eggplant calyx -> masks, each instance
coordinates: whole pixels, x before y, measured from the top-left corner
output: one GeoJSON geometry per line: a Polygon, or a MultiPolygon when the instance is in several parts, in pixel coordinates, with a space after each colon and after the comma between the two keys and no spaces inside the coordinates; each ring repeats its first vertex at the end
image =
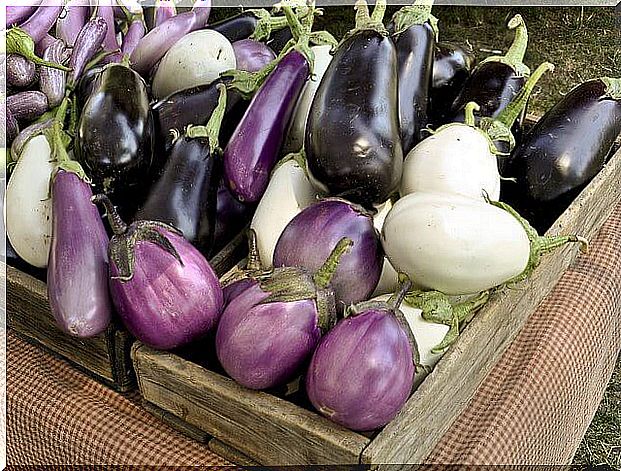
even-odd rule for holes
{"type": "MultiPolygon", "coordinates": [[[[268,40],[273,32],[283,29],[289,26],[289,22],[285,16],[272,16],[266,9],[251,9],[246,11],[255,16],[258,20],[255,30],[249,38],[258,41],[263,41],[268,40]]],[[[304,18],[311,13],[308,9],[304,9],[300,8],[297,13],[300,19],[304,18]]]]}
{"type": "Polygon", "coordinates": [[[61,70],[67,72],[73,70],[69,68],[57,63],[44,60],[35,54],[35,43],[31,36],[19,27],[13,27],[6,32],[6,53],[9,54],[11,53],[20,55],[39,65],[61,70]]]}
{"type": "Polygon", "coordinates": [[[183,266],[183,260],[174,246],[162,231],[168,231],[177,235],[182,236],[181,232],[169,225],[156,221],[137,221],[129,226],[123,221],[107,196],[102,194],[92,196],[91,201],[96,204],[101,204],[105,207],[109,223],[114,233],[109,245],[109,258],[116,265],[119,275],[113,278],[125,282],[129,281],[133,278],[135,265],[135,247],[138,242],[143,241],[151,242],[172,256],[183,266]]]}
{"type": "Polygon", "coordinates": [[[190,125],[186,127],[185,136],[191,139],[200,138],[206,138],[208,141],[211,155],[214,155],[219,147],[219,136],[222,122],[226,109],[227,96],[225,84],[218,84],[217,89],[219,93],[218,103],[211,116],[208,122],[205,126],[196,126],[190,125]]]}
{"type": "Polygon", "coordinates": [[[275,171],[286,163],[290,161],[294,161],[304,172],[308,178],[307,160],[304,148],[302,148],[297,152],[290,153],[281,158],[275,166],[272,172],[272,175],[274,175],[275,171]]]}
{"type": "Polygon", "coordinates": [[[248,244],[248,250],[249,250],[246,267],[246,271],[258,273],[262,270],[262,265],[258,248],[256,231],[253,229],[249,229],[247,234],[248,244]]]}
{"type": "Polygon", "coordinates": [[[528,44],[528,31],[524,20],[521,15],[517,14],[508,22],[508,28],[515,31],[515,38],[507,53],[503,56],[492,56],[487,58],[478,65],[480,66],[489,62],[497,62],[505,64],[509,66],[520,76],[526,76],[530,75],[530,68],[524,64],[524,58],[528,44]]]}
{"type": "Polygon", "coordinates": [[[439,36],[438,23],[438,19],[431,14],[433,4],[433,0],[418,0],[411,5],[406,6],[397,11],[393,16],[392,21],[394,25],[394,37],[399,35],[411,27],[417,25],[421,25],[425,23],[429,23],[434,33],[437,42],[439,36]]]}
{"type": "Polygon", "coordinates": [[[617,101],[621,101],[621,78],[614,78],[604,77],[599,79],[603,82],[606,88],[605,94],[606,93],[605,97],[610,98],[617,101]]]}
{"type": "Polygon", "coordinates": [[[365,31],[374,31],[382,36],[388,36],[388,32],[383,23],[383,18],[386,8],[386,0],[377,0],[373,14],[370,15],[367,3],[365,0],[357,0],[354,7],[356,12],[355,17],[355,27],[346,33],[343,37],[339,45],[339,46],[360,32],[365,31]]]}
{"type": "Polygon", "coordinates": [[[335,272],[342,256],[348,252],[355,243],[349,238],[342,238],[337,244],[321,267],[314,273],[313,278],[314,281],[317,286],[324,289],[328,287],[335,272]]]}
{"type": "Polygon", "coordinates": [[[331,46],[331,53],[335,51],[338,46],[338,42],[330,32],[326,31],[316,31],[310,33],[309,39],[310,43],[316,46],[328,45],[331,46]]]}

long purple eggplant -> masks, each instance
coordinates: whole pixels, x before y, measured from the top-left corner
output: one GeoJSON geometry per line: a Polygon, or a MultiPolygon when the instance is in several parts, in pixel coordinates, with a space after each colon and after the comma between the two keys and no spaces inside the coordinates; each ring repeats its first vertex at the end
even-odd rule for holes
{"type": "Polygon", "coordinates": [[[330,198],[311,205],[293,218],[283,231],[275,247],[273,261],[274,267],[291,266],[303,267],[309,270],[316,270],[329,254],[329,250],[343,237],[350,238],[354,243],[353,250],[343,257],[332,281],[339,312],[347,305],[367,299],[374,290],[379,280],[383,264],[383,252],[377,231],[374,227],[372,214],[360,207],[347,201],[336,198],[330,198]]]}
{"type": "Polygon", "coordinates": [[[358,4],[356,27],[339,46],[325,73],[312,103],[306,127],[305,146],[309,171],[320,189],[334,196],[340,196],[367,206],[384,203],[397,190],[402,172],[403,156],[399,127],[397,56],[395,46],[381,22],[386,6],[385,1],[378,1],[371,18],[365,1],[358,4]]]}
{"type": "Polygon", "coordinates": [[[53,214],[52,242],[48,264],[47,281],[48,296],[52,313],[59,327],[69,334],[80,337],[89,337],[103,333],[111,321],[112,309],[108,288],[108,237],[98,210],[91,200],[93,196],[90,185],[79,176],[71,171],[59,170],[52,181],[53,214]]]}
{"type": "Polygon", "coordinates": [[[129,25],[128,30],[123,39],[122,47],[121,49],[123,54],[130,55],[136,47],[139,42],[144,36],[146,32],[146,28],[143,19],[139,17],[135,17],[129,25]]]}
{"type": "Polygon", "coordinates": [[[250,221],[254,212],[255,206],[239,202],[232,194],[222,179],[218,188],[216,199],[216,218],[214,232],[213,251],[216,252],[220,250],[237,235],[250,221]]]}
{"type": "Polygon", "coordinates": [[[172,227],[162,223],[151,221],[138,221],[129,226],[123,223],[109,199],[103,195],[95,195],[94,201],[105,205],[110,225],[114,233],[108,248],[110,272],[109,287],[114,306],[125,326],[137,339],[154,348],[165,350],[176,348],[198,339],[208,333],[217,323],[223,306],[223,294],[217,275],[203,256],[172,227]]]}
{"type": "Polygon", "coordinates": [[[31,90],[17,93],[6,98],[6,105],[15,119],[19,121],[29,122],[39,117],[49,109],[48,101],[46,96],[43,92],[31,90]]]}
{"type": "Polygon", "coordinates": [[[7,84],[18,88],[25,88],[29,86],[34,82],[36,75],[36,67],[33,62],[18,54],[8,54],[6,58],[6,76],[7,84]]]}
{"type": "Polygon", "coordinates": [[[6,108],[5,120],[6,134],[6,145],[7,147],[11,145],[19,134],[19,126],[17,121],[11,112],[9,108],[6,108]]]}
{"type": "Polygon", "coordinates": [[[409,286],[409,282],[401,288],[401,292],[386,302],[370,301],[349,308],[349,316],[340,321],[321,341],[312,358],[306,377],[306,391],[314,407],[322,414],[334,422],[356,431],[369,431],[384,426],[394,418],[407,400],[412,390],[415,370],[415,343],[399,307],[409,286]]]}
{"type": "Polygon", "coordinates": [[[67,46],[73,47],[78,36],[82,28],[88,20],[90,0],[70,0],[65,7],[65,13],[58,18],[56,25],[56,35],[65,42],[67,46]]]}
{"type": "MultiPolygon", "coordinates": [[[[53,108],[59,105],[65,96],[66,72],[58,69],[42,66],[40,70],[40,77],[39,82],[41,91],[47,96],[49,108],[53,108]]],[[[44,60],[61,64],[63,54],[66,48],[63,40],[59,39],[50,45],[45,51],[43,55],[44,60]]]]}
{"type": "Polygon", "coordinates": [[[155,27],[159,26],[165,21],[177,14],[176,7],[174,1],[170,0],[156,0],[155,7],[154,21],[153,23],[155,27]]]}
{"type": "Polygon", "coordinates": [[[35,43],[39,42],[51,29],[56,22],[63,9],[63,4],[57,0],[45,0],[27,20],[19,25],[19,28],[30,36],[35,43]]]}
{"type": "Polygon", "coordinates": [[[26,5],[10,5],[6,6],[6,26],[7,28],[18,25],[22,23],[28,19],[36,10],[38,6],[38,2],[32,2],[32,4],[26,5]]]}
{"type": "Polygon", "coordinates": [[[249,72],[258,72],[276,58],[275,54],[268,46],[261,42],[250,39],[244,39],[233,43],[232,44],[236,60],[236,69],[249,72]]]}
{"type": "Polygon", "coordinates": [[[109,53],[103,59],[103,63],[117,63],[121,61],[122,57],[116,36],[113,4],[113,0],[97,0],[97,6],[95,14],[104,19],[107,25],[106,34],[103,41],[103,47],[105,51],[109,53]]]}
{"type": "Polygon", "coordinates": [[[239,289],[236,296],[229,300],[220,320],[216,335],[216,351],[220,362],[227,373],[241,385],[254,389],[264,389],[276,387],[286,383],[300,370],[314,350],[322,335],[335,324],[335,310],[333,293],[330,287],[330,280],[342,256],[352,244],[351,240],[344,239],[339,242],[321,268],[314,273],[304,269],[290,267],[277,269],[265,276],[260,276],[251,282],[244,282],[246,289],[239,289]]]}
{"type": "Polygon", "coordinates": [[[94,17],[83,26],[76,38],[71,58],[69,64],[71,69],[67,81],[67,85],[70,89],[75,86],[87,64],[101,46],[106,36],[108,26],[104,18],[98,17],[94,17]]]}
{"type": "Polygon", "coordinates": [[[422,131],[429,125],[428,112],[428,105],[433,67],[433,56],[437,33],[437,20],[431,13],[432,6],[430,2],[419,0],[412,5],[404,7],[395,13],[388,29],[394,40],[397,54],[398,70],[398,81],[399,113],[403,153],[407,154],[415,145],[423,139],[422,131]]]}

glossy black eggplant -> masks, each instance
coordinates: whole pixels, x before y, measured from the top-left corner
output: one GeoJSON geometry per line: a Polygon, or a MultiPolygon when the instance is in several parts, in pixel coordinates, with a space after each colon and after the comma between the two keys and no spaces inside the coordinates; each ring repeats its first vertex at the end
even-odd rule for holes
{"type": "Polygon", "coordinates": [[[437,19],[431,15],[431,6],[429,2],[404,7],[395,13],[388,29],[395,43],[397,53],[398,69],[398,77],[399,115],[403,153],[407,154],[414,146],[424,138],[422,131],[428,126],[428,105],[433,67],[433,57],[437,34],[437,19]]]}
{"type": "Polygon", "coordinates": [[[285,47],[293,38],[290,28],[284,28],[274,32],[269,39],[266,44],[273,50],[276,55],[279,55],[285,47]]]}
{"type": "Polygon", "coordinates": [[[383,13],[375,14],[386,3],[378,2],[371,20],[365,3],[357,11],[366,10],[366,21],[357,18],[357,28],[339,46],[323,78],[312,103],[306,128],[305,145],[309,170],[315,183],[324,191],[334,196],[339,196],[367,206],[383,203],[397,190],[401,174],[403,161],[398,112],[398,89],[397,56],[394,44],[381,23],[383,13]]]}
{"type": "MultiPolygon", "coordinates": [[[[528,34],[524,20],[520,15],[516,15],[509,21],[508,28],[515,30],[515,39],[505,56],[495,56],[487,58],[476,67],[453,103],[451,111],[452,117],[449,121],[463,122],[466,103],[475,102],[481,107],[477,115],[495,118],[517,95],[525,83],[531,71],[523,62],[528,42],[528,34]]],[[[514,134],[518,134],[523,118],[521,116],[513,129],[514,134]]]]}
{"type": "Polygon", "coordinates": [[[453,103],[461,91],[470,75],[476,61],[474,53],[468,46],[445,42],[440,42],[435,46],[432,80],[429,105],[429,114],[431,122],[436,126],[447,123],[453,103]]]}
{"type": "Polygon", "coordinates": [[[97,80],[100,76],[104,66],[97,66],[89,69],[84,72],[78,82],[75,89],[75,94],[80,110],[83,107],[95,87],[97,80]]]}
{"type": "Polygon", "coordinates": [[[245,11],[234,16],[209,25],[208,28],[217,31],[226,37],[230,42],[234,42],[240,40],[250,37],[254,32],[259,21],[259,18],[250,9],[249,11],[245,11]]]}
{"type": "Polygon", "coordinates": [[[75,142],[76,158],[83,166],[96,185],[108,193],[116,204],[122,205],[124,216],[137,206],[149,179],[153,155],[153,120],[150,108],[146,84],[138,73],[121,64],[108,64],[102,71],[82,111],[78,124],[75,142]]]}
{"type": "Polygon", "coordinates": [[[181,231],[184,237],[204,254],[209,254],[212,248],[215,225],[217,194],[222,169],[218,137],[222,120],[226,107],[226,87],[221,83],[218,88],[219,102],[206,126],[189,126],[182,135],[177,136],[170,155],[160,177],[151,189],[145,203],[136,215],[136,220],[159,221],[169,224],[181,231]]]}
{"type": "Polygon", "coordinates": [[[214,232],[213,253],[215,253],[222,249],[225,245],[235,238],[250,221],[254,213],[255,205],[242,203],[236,199],[228,188],[224,180],[221,180],[217,191],[217,200],[216,219],[214,232]]]}

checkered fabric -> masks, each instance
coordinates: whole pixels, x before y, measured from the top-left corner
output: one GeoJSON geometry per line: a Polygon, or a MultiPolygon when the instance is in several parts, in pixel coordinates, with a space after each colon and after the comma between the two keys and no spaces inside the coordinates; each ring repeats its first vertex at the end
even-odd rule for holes
{"type": "Polygon", "coordinates": [[[523,329],[495,366],[461,415],[451,427],[428,459],[428,463],[457,464],[500,464],[521,465],[570,463],[575,452],[595,413],[613,371],[616,358],[621,348],[621,205],[619,205],[591,244],[590,253],[579,258],[564,275],[555,288],[528,320],[523,329]]]}

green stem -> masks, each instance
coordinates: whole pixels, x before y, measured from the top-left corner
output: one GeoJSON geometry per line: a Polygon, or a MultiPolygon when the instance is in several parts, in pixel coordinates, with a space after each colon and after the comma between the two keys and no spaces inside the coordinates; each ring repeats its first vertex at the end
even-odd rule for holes
{"type": "Polygon", "coordinates": [[[343,255],[348,252],[353,245],[354,244],[352,240],[348,238],[343,238],[338,243],[322,266],[317,270],[313,276],[313,279],[316,285],[320,288],[327,288],[333,276],[343,255]]]}
{"type": "Polygon", "coordinates": [[[355,29],[349,32],[347,38],[356,32],[364,30],[374,30],[384,35],[387,35],[387,31],[383,24],[383,19],[386,8],[386,0],[377,0],[373,13],[370,16],[367,2],[364,0],[357,0],[354,8],[356,12],[355,19],[355,29]]]}
{"type": "Polygon", "coordinates": [[[386,0],[377,0],[372,14],[371,15],[371,20],[376,23],[382,23],[385,15],[387,4],[386,0]]]}
{"type": "Polygon", "coordinates": [[[455,305],[453,309],[460,324],[460,325],[465,322],[469,322],[472,318],[475,312],[482,307],[488,302],[490,295],[490,291],[484,291],[476,297],[455,305]]]}
{"type": "Polygon", "coordinates": [[[480,111],[480,106],[474,102],[470,102],[466,104],[464,112],[465,116],[464,122],[467,126],[474,127],[476,124],[476,120],[474,114],[475,111],[480,111]]]}
{"type": "Polygon", "coordinates": [[[102,194],[97,194],[92,197],[91,201],[95,204],[103,205],[106,211],[109,223],[111,228],[115,235],[121,235],[125,233],[128,228],[127,224],[123,221],[110,200],[106,195],[102,194]]]}
{"type": "Polygon", "coordinates": [[[581,236],[573,235],[567,236],[540,236],[536,241],[537,247],[540,254],[542,255],[550,252],[569,243],[580,243],[580,250],[584,253],[588,253],[589,244],[588,240],[581,236]]]}
{"type": "Polygon", "coordinates": [[[403,7],[394,14],[392,19],[394,26],[394,34],[398,35],[415,25],[421,25],[427,22],[434,28],[434,33],[438,34],[437,27],[437,22],[431,13],[433,4],[433,0],[418,0],[411,5],[403,7]]]}
{"type": "Polygon", "coordinates": [[[403,301],[406,297],[408,293],[412,286],[412,283],[409,278],[402,282],[401,281],[398,291],[394,293],[390,297],[387,302],[395,311],[398,310],[403,301]]]}
{"type": "Polygon", "coordinates": [[[248,242],[248,247],[249,249],[246,270],[253,272],[257,272],[261,270],[262,266],[258,249],[256,232],[252,229],[249,229],[247,234],[248,242]]]}
{"type": "Polygon", "coordinates": [[[17,27],[13,27],[6,32],[6,52],[7,54],[11,53],[21,55],[38,65],[44,66],[61,70],[66,72],[71,71],[71,69],[60,64],[48,61],[38,57],[35,53],[35,47],[34,40],[24,31],[17,27]]]}
{"type": "Polygon", "coordinates": [[[600,79],[606,86],[606,96],[614,100],[621,101],[621,78],[614,78],[604,77],[600,79]]]}
{"type": "Polygon", "coordinates": [[[294,160],[297,164],[306,174],[307,170],[307,166],[306,155],[303,147],[302,149],[296,153],[290,153],[284,156],[277,164],[274,168],[272,175],[277,169],[290,160],[294,160]]]}
{"type": "Polygon", "coordinates": [[[211,116],[208,122],[205,126],[194,126],[190,125],[187,127],[185,132],[186,136],[192,139],[203,137],[208,139],[211,155],[213,155],[219,146],[219,136],[222,122],[226,109],[226,103],[227,99],[226,86],[218,83],[217,88],[219,92],[219,96],[218,103],[211,116]]]}
{"type": "Polygon", "coordinates": [[[523,65],[524,58],[528,44],[528,33],[526,25],[521,15],[517,14],[509,21],[508,25],[509,29],[515,30],[515,37],[513,42],[505,56],[506,63],[513,66],[516,70],[523,65]]]}

